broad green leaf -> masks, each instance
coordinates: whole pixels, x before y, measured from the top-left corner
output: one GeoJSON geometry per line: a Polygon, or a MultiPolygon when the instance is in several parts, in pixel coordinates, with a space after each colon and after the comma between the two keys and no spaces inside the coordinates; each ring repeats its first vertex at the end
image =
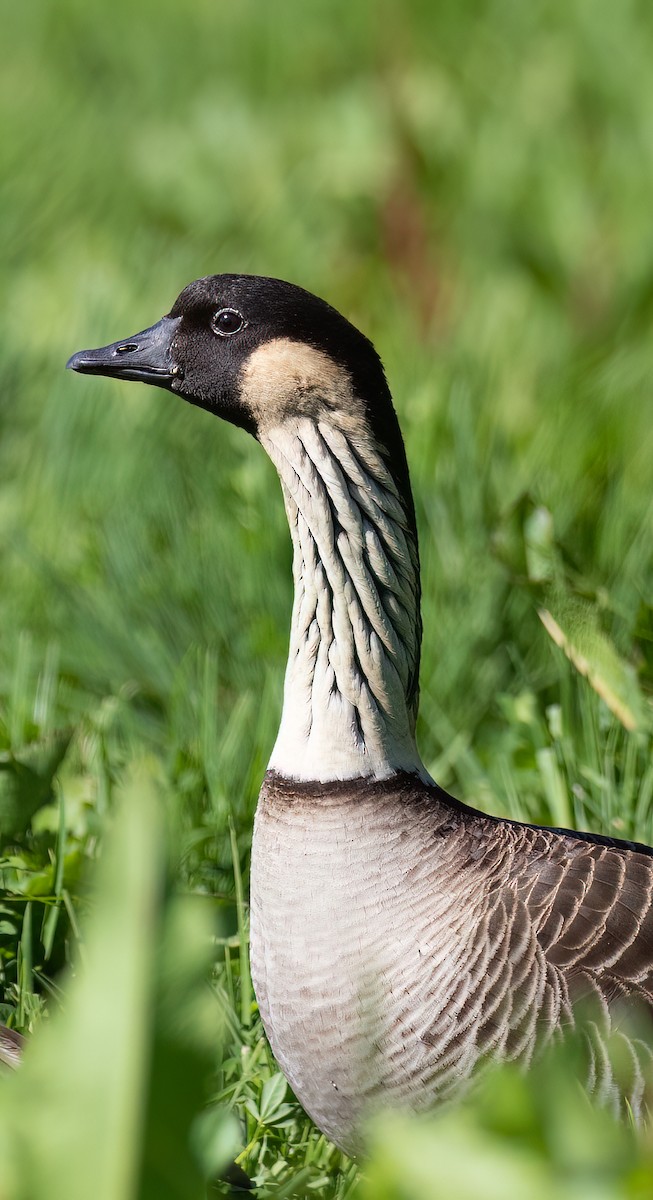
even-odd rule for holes
{"type": "Polygon", "coordinates": [[[194,1151],[190,1127],[204,1107],[208,1071],[219,1046],[217,1007],[205,980],[212,954],[211,921],[206,906],[167,894],[165,841],[155,782],[147,768],[141,768],[126,786],[118,818],[99,866],[94,903],[86,927],[84,959],[63,985],[62,1007],[32,1035],[21,1068],[13,1078],[0,1080],[0,1117],[9,1163],[18,1184],[0,1195],[6,1200],[146,1200],[203,1200],[205,1187],[202,1157],[194,1151]]]}
{"type": "Polygon", "coordinates": [[[284,1101],[287,1091],[287,1081],[279,1071],[264,1082],[259,1109],[260,1118],[263,1122],[267,1122],[273,1117],[284,1101]]]}
{"type": "Polygon", "coordinates": [[[560,647],[579,673],[586,677],[591,686],[628,730],[648,727],[650,719],[637,680],[634,668],[620,657],[608,636],[601,628],[596,610],[591,604],[558,588],[547,593],[544,604],[538,609],[539,617],[552,640],[560,647]]]}
{"type": "Polygon", "coordinates": [[[151,1038],[157,922],[162,886],[162,836],[150,779],[134,779],[104,858],[99,865],[95,905],[86,929],[85,963],[74,977],[69,977],[64,1007],[37,1031],[26,1051],[23,1067],[0,1093],[0,1103],[16,1132],[15,1152],[26,1193],[35,1198],[50,1196],[50,1200],[80,1200],[93,1194],[95,1200],[125,1200],[134,1195],[140,1163],[140,1144],[151,1038]]]}
{"type": "MultiPolygon", "coordinates": [[[[373,1165],[366,1173],[362,1193],[366,1200],[393,1200],[400,1196],[409,1200],[494,1200],[504,1200],[508,1197],[526,1197],[530,1200],[552,1200],[548,1172],[535,1156],[524,1150],[499,1143],[484,1130],[475,1128],[469,1117],[459,1114],[456,1119],[426,1122],[393,1115],[376,1121],[372,1143],[373,1165]]],[[[573,1193],[564,1189],[559,1192],[558,1200],[571,1200],[573,1193]]]]}

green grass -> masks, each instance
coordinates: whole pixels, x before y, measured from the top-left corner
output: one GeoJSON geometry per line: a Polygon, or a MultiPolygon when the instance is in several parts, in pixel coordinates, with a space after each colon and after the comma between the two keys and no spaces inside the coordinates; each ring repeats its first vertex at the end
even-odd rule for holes
{"type": "Polygon", "coordinates": [[[379,1131],[364,1178],[320,1137],[285,1090],[265,1045],[249,988],[244,941],[249,840],[256,795],[278,722],[291,595],[289,543],[274,470],[246,436],[160,392],[64,374],[70,352],[129,334],[158,318],[189,279],[229,269],[284,276],[324,295],[372,336],[383,356],[405,434],[416,496],[424,572],[421,750],[441,785],[488,811],[653,841],[650,698],[653,690],[653,420],[653,72],[653,16],[645,1],[557,0],[363,4],[141,1],[100,6],[27,0],[4,13],[0,157],[3,311],[0,327],[0,535],[4,546],[0,598],[0,1017],[35,1034],[32,1074],[0,1082],[0,1114],[25,1112],[0,1138],[5,1197],[47,1196],[55,1172],[66,1197],[92,1194],[93,1141],[123,1107],[141,1115],[142,1140],[114,1126],[123,1174],[107,1182],[107,1200],[139,1195],[194,1197],[223,1158],[235,1153],[269,1196],[475,1196],[465,1161],[486,1162],[487,1195],[649,1196],[651,1147],[603,1125],[563,1091],[585,1160],[574,1158],[555,1120],[556,1089],[499,1076],[489,1093],[440,1120],[379,1131]],[[114,824],[119,846],[126,795],[140,813],[135,779],[158,799],[133,836],[173,847],[119,866],[93,902],[88,898],[114,824]],[[165,930],[189,921],[187,905],[200,905],[205,941],[188,958],[165,930]],[[94,1051],[124,1026],[138,1080],[94,1051]],[[183,1022],[212,963],[210,1000],[193,1036],[183,1022]],[[107,974],[70,966],[92,958],[104,945],[115,1002],[105,1013],[107,974]],[[141,942],[126,915],[142,903],[158,915],[141,942]],[[538,611],[566,636],[567,655],[552,641],[538,611]],[[155,1099],[179,1088],[179,1117],[155,1099]],[[81,1023],[80,1052],[73,1050],[72,1012],[81,1023]],[[164,1183],[165,1146],[179,1147],[164,1183]],[[113,938],[95,925],[114,912],[113,938]],[[104,1023],[83,1025],[94,1002],[104,1023]],[[186,1153],[196,1166],[174,1177],[186,1153]],[[601,1181],[591,1172],[603,1147],[601,1181]]]}

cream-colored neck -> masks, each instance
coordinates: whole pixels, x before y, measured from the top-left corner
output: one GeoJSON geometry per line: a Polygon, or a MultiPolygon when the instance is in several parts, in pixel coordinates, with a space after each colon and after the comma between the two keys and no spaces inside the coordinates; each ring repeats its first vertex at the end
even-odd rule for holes
{"type": "Polygon", "coordinates": [[[417,772],[428,779],[414,741],[421,629],[419,609],[419,566],[415,532],[384,459],[368,441],[346,435],[327,421],[313,417],[293,417],[261,434],[260,440],[279,471],[294,548],[294,604],[281,724],[269,767],[288,777],[322,782],[368,776],[383,779],[400,770],[417,772]]]}

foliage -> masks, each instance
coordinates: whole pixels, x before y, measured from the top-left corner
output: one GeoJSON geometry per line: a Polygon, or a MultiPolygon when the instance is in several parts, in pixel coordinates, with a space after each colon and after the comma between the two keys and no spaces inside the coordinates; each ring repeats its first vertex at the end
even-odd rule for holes
{"type": "Polygon", "coordinates": [[[527,1078],[509,1066],[487,1075],[477,1093],[466,1102],[464,1109],[434,1117],[411,1119],[393,1114],[377,1119],[371,1135],[371,1163],[361,1181],[360,1200],[475,1200],[502,1200],[506,1196],[521,1196],[536,1200],[646,1200],[653,1186],[653,1148],[650,1137],[637,1137],[633,1129],[591,1106],[572,1073],[578,1046],[571,1040],[535,1067],[527,1078]]]}
{"type": "Polygon", "coordinates": [[[238,1129],[223,1109],[217,1109],[197,1127],[220,1037],[219,1009],[205,981],[212,953],[211,918],[199,899],[172,895],[166,886],[162,821],[149,772],[141,768],[126,785],[109,847],[99,867],[97,890],[77,971],[66,979],[63,1007],[39,1024],[18,1071],[0,1080],[0,1153],[3,1165],[3,1196],[74,1200],[92,1195],[101,1200],[118,1200],[129,1195],[162,1198],[206,1196],[205,1179],[211,1168],[223,1168],[238,1139],[238,1129]]]}
{"type": "Polygon", "coordinates": [[[4,548],[0,614],[0,1017],[35,1037],[21,1076],[0,1081],[0,1196],[37,1196],[60,1169],[65,1194],[99,1194],[87,1174],[110,1146],[118,1196],[145,1193],[150,1164],[190,1155],[184,1182],[170,1195],[192,1196],[221,1157],[225,1106],[239,1121],[238,1159],[266,1195],[470,1195],[473,1162],[481,1163],[485,1192],[549,1195],[635,1197],[651,1192],[648,1140],[570,1115],[582,1165],[551,1136],[560,1088],[498,1075],[496,1108],[534,1114],[517,1130],[480,1098],[429,1122],[379,1124],[362,1176],[316,1132],[286,1089],[263,1041],[246,972],[246,890],[252,813],[279,711],[290,600],[289,544],[273,469],[242,434],[160,392],[64,375],[70,352],[126,335],[156,319],[190,278],[222,269],[281,275],[324,295],[370,334],[383,354],[407,441],[421,534],[425,632],[419,743],[441,785],[493,812],[653,841],[650,696],[653,688],[653,569],[651,535],[653,242],[652,237],[653,15],[644,0],[486,0],[476,5],[426,0],[217,5],[207,0],[115,0],[111,7],[29,0],[5,8],[0,141],[1,279],[7,299],[0,328],[0,534],[4,548]],[[205,925],[219,916],[210,1013],[220,1015],[222,1037],[177,1022],[204,1005],[205,925]],[[139,1130],[113,1124],[117,1110],[141,1113],[139,1130]],[[181,1092],[176,1133],[165,1100],[181,1092]],[[130,917],[142,904],[152,916],[141,929],[130,917]],[[124,839],[143,847],[136,866],[124,839]],[[114,826],[113,859],[103,847],[114,826]]]}

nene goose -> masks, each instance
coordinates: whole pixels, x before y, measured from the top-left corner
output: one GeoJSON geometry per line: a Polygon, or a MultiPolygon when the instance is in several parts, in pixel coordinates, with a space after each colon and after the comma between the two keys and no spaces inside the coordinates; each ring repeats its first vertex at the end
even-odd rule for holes
{"type": "MultiPolygon", "coordinates": [[[[428,775],[414,741],[421,634],[419,564],[415,516],[403,443],[381,363],[371,343],[327,303],[291,284],[268,278],[222,274],[187,285],[166,317],[130,339],[73,355],[67,365],[76,371],[155,383],[251,432],[267,451],[279,473],[294,549],[294,600],[282,716],[256,813],[251,866],[251,966],[260,1011],[274,1054],[304,1107],[324,1133],[346,1150],[355,1150],[361,1118],[373,1102],[422,1108],[452,1097],[487,1057],[529,1062],[537,1046],[574,1022],[577,998],[593,999],[588,1085],[610,1104],[620,1101],[603,1043],[624,1003],[653,1002],[653,851],[644,845],[494,818],[449,797],[428,775]]],[[[643,1105],[646,1047],[628,1039],[633,1064],[627,1098],[637,1112],[643,1105]]]]}

